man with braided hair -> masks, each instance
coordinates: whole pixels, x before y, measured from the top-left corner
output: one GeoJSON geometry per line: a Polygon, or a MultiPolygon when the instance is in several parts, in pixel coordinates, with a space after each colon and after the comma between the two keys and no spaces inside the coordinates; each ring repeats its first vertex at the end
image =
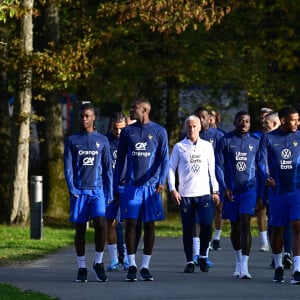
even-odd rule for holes
{"type": "MultiPolygon", "coordinates": [[[[121,264],[123,264],[124,271],[128,269],[128,263],[126,247],[123,243],[123,224],[121,219],[119,205],[120,204],[113,200],[108,202],[106,208],[107,239],[107,245],[109,252],[111,260],[111,264],[107,268],[108,271],[112,271],[119,270],[121,264]]],[[[111,116],[109,122],[107,137],[109,141],[113,169],[114,171],[117,157],[117,149],[121,132],[123,128],[127,127],[127,119],[125,115],[121,112],[114,112],[111,116]]],[[[121,179],[121,184],[119,188],[121,191],[124,183],[124,179],[121,179]]]]}

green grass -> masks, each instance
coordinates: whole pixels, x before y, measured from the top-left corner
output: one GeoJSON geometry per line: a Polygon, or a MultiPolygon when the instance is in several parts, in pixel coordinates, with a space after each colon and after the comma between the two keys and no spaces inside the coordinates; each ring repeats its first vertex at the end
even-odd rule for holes
{"type": "MultiPolygon", "coordinates": [[[[70,227],[61,228],[44,226],[43,229],[43,236],[41,240],[30,238],[30,226],[10,226],[0,225],[0,266],[17,264],[21,264],[44,256],[47,254],[53,253],[64,247],[73,245],[74,237],[74,229],[70,227]]],[[[156,237],[181,237],[182,233],[181,226],[181,222],[179,214],[173,213],[169,213],[165,221],[157,222],[156,225],[156,237]]],[[[222,236],[229,237],[230,225],[228,221],[224,221],[222,236]]],[[[253,218],[252,227],[252,235],[257,237],[258,233],[255,217],[253,218]]],[[[89,228],[87,231],[87,242],[93,242],[93,228],[89,228]]]]}
{"type": "Polygon", "coordinates": [[[66,246],[73,244],[74,230],[66,228],[61,229],[46,227],[43,228],[43,237],[41,240],[37,239],[30,239],[30,227],[26,226],[25,227],[13,226],[0,226],[0,266],[5,265],[18,264],[36,259],[42,257],[47,254],[52,253],[66,246]]]}
{"type": "Polygon", "coordinates": [[[6,284],[0,283],[0,300],[14,300],[18,299],[19,300],[46,300],[53,299],[51,300],[58,299],[59,298],[53,298],[43,294],[30,291],[24,291],[20,289],[6,284]]]}
{"type": "MultiPolygon", "coordinates": [[[[63,227],[63,228],[44,226],[43,229],[43,236],[41,240],[30,238],[30,226],[10,226],[0,225],[0,266],[22,264],[42,257],[48,254],[53,253],[64,247],[73,245],[74,241],[74,229],[70,227],[63,227]]],[[[181,221],[179,213],[171,213],[167,215],[166,221],[156,222],[156,237],[181,237],[182,233],[181,228],[181,221]]],[[[0,300],[30,299],[31,300],[39,299],[43,300],[50,299],[58,299],[48,297],[48,296],[30,291],[24,291],[9,285],[0,283],[0,300]]],[[[228,221],[224,221],[222,236],[228,237],[230,232],[230,225],[228,221]]],[[[87,242],[93,242],[93,228],[88,228],[86,238],[87,242]]],[[[255,217],[253,218],[252,227],[252,235],[257,237],[258,233],[255,217]]]]}

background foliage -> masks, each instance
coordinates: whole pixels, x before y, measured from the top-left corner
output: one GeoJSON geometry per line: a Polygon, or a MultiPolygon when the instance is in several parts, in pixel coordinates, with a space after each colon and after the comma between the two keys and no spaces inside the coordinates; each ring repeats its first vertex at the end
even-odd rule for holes
{"type": "MultiPolygon", "coordinates": [[[[0,26],[0,69],[1,79],[0,120],[1,150],[0,169],[8,171],[0,173],[0,221],[7,222],[10,208],[8,187],[10,170],[14,168],[15,159],[10,156],[11,151],[10,130],[15,125],[8,116],[7,99],[16,95],[20,87],[16,76],[24,68],[32,68],[33,82],[32,91],[33,119],[38,126],[38,141],[41,148],[40,166],[35,172],[45,176],[45,210],[58,207],[56,215],[50,217],[66,219],[68,199],[65,185],[61,177],[54,181],[58,169],[62,172],[61,152],[63,140],[56,130],[61,113],[59,101],[62,92],[76,93],[78,101],[91,100],[99,107],[101,114],[107,116],[115,109],[122,109],[127,112],[132,100],[140,95],[147,95],[153,104],[152,119],[163,124],[168,130],[171,148],[180,136],[181,123],[178,114],[180,107],[179,95],[181,91],[199,87],[208,92],[201,101],[217,110],[222,109],[219,100],[226,93],[231,106],[239,106],[238,99],[242,90],[246,94],[249,110],[253,118],[253,131],[258,127],[257,112],[263,105],[277,109],[286,104],[299,105],[299,57],[300,3],[296,0],[264,0],[260,1],[250,0],[206,1],[178,0],[86,1],[55,0],[47,1],[34,1],[33,53],[29,56],[23,53],[19,38],[19,22],[26,12],[21,8],[22,1],[0,1],[0,21],[4,26],[0,26]]],[[[201,100],[190,98],[193,105],[201,100]]]]}

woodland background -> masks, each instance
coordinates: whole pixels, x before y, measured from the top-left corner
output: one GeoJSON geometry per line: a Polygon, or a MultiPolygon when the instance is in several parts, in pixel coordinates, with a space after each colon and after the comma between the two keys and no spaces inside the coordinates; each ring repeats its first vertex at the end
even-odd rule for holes
{"type": "MultiPolygon", "coordinates": [[[[200,88],[202,93],[201,104],[220,111],[240,106],[240,94],[243,92],[252,118],[253,130],[257,129],[259,108],[267,106],[276,109],[288,104],[299,107],[300,47],[300,1],[294,0],[252,0],[206,0],[142,0],[108,1],[86,0],[80,1],[58,0],[22,0],[18,1],[0,0],[0,223],[13,224],[26,224],[30,216],[29,179],[31,175],[42,175],[44,180],[44,218],[46,222],[67,223],[69,199],[63,173],[63,147],[65,135],[63,128],[61,97],[65,93],[76,94],[77,102],[90,100],[98,107],[101,115],[108,116],[112,111],[121,109],[128,113],[131,102],[140,95],[148,96],[153,106],[151,118],[165,126],[169,135],[170,150],[179,138],[182,124],[179,114],[181,108],[179,95],[184,90],[200,88]],[[37,144],[40,150],[37,158],[32,150],[32,144],[37,144]],[[220,99],[226,97],[226,107],[220,99]],[[32,136],[32,128],[36,128],[36,135],[32,136]]],[[[193,109],[200,103],[199,99],[187,99],[193,109]]]]}

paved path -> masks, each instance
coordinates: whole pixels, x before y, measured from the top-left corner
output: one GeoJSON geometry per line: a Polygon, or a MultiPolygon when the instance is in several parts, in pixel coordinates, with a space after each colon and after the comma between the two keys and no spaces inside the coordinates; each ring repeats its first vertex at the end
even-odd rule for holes
{"type": "MultiPolygon", "coordinates": [[[[154,252],[151,262],[151,272],[154,278],[154,282],[125,282],[126,273],[122,271],[118,272],[108,273],[109,281],[105,283],[97,282],[89,267],[88,283],[75,283],[77,265],[73,248],[67,248],[55,254],[22,266],[0,267],[0,281],[14,285],[22,289],[38,291],[63,300],[123,299],[139,300],[148,299],[169,299],[173,300],[178,299],[203,299],[207,300],[214,299],[247,300],[262,299],[283,300],[300,299],[300,285],[290,285],[291,270],[285,271],[285,283],[281,284],[272,282],[273,272],[269,265],[271,260],[271,252],[259,252],[259,243],[258,238],[253,238],[252,250],[249,262],[249,270],[253,278],[249,280],[243,280],[232,277],[234,262],[234,258],[229,238],[221,238],[222,251],[210,251],[210,257],[214,264],[208,273],[203,273],[197,268],[195,273],[186,275],[183,271],[185,262],[182,247],[181,238],[157,238],[154,252]]],[[[87,245],[87,261],[91,267],[93,260],[93,245],[87,245]]],[[[140,263],[142,250],[138,249],[137,262],[140,263]]],[[[106,250],[104,264],[108,264],[108,254],[106,250]]]]}

